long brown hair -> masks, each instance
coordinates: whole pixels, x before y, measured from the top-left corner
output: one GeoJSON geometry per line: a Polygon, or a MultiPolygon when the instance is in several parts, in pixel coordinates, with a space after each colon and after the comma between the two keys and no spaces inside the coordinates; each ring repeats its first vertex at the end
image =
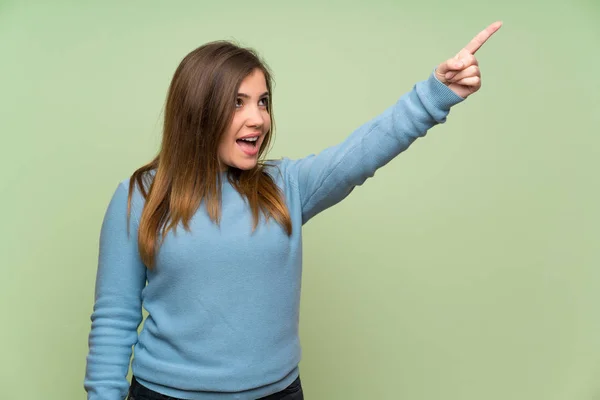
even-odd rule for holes
{"type": "Polygon", "coordinates": [[[268,67],[253,49],[244,48],[229,41],[214,41],[202,45],[185,56],[176,70],[170,84],[165,106],[162,144],[158,154],[152,161],[136,170],[130,178],[128,201],[128,225],[131,212],[132,196],[136,183],[145,201],[139,222],[138,245],[141,259],[149,269],[155,266],[156,253],[167,233],[181,222],[186,230],[190,232],[189,221],[204,200],[211,221],[219,224],[221,215],[221,168],[218,156],[219,142],[233,118],[237,93],[243,79],[256,69],[263,71],[270,96],[268,107],[272,127],[267,133],[259,151],[259,162],[252,170],[243,170],[231,167],[227,171],[227,179],[240,194],[247,199],[254,219],[253,232],[258,224],[261,211],[267,220],[272,216],[291,236],[292,228],[291,219],[281,191],[265,170],[266,164],[262,157],[269,147],[274,130],[274,121],[272,107],[272,75],[268,67]],[[161,243],[157,241],[162,234],[161,243]]]}

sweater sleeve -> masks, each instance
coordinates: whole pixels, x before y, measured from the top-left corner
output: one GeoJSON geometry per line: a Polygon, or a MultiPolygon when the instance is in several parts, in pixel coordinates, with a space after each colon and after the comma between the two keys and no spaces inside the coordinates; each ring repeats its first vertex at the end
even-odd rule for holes
{"type": "Polygon", "coordinates": [[[137,330],[142,320],[142,303],[141,294],[146,282],[146,269],[139,256],[137,242],[137,221],[132,207],[129,235],[127,231],[127,206],[128,188],[122,181],[113,195],[105,214],[100,233],[98,266],[96,279],[94,308],[91,317],[91,330],[89,336],[89,350],[84,385],[89,400],[121,400],[126,397],[129,385],[127,375],[133,346],[137,341],[137,330]]]}
{"type": "Polygon", "coordinates": [[[396,156],[405,150],[419,137],[425,136],[426,132],[437,124],[445,122],[451,107],[465,99],[457,95],[435,77],[433,72],[428,79],[415,84],[412,90],[405,94],[392,106],[376,117],[359,127],[341,143],[326,149],[317,155],[313,154],[297,160],[289,161],[290,172],[296,180],[300,194],[303,224],[320,212],[338,203],[351,193],[354,187],[363,184],[366,179],[373,176],[377,169],[385,165],[396,156]]]}

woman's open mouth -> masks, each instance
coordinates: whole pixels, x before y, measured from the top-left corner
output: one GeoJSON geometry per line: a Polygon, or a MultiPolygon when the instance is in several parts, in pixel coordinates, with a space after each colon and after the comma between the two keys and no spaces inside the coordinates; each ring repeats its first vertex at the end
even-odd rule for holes
{"type": "Polygon", "coordinates": [[[242,151],[246,154],[250,156],[253,156],[257,154],[259,149],[258,145],[258,141],[259,137],[255,136],[256,137],[250,137],[242,139],[237,139],[236,142],[242,151]]]}

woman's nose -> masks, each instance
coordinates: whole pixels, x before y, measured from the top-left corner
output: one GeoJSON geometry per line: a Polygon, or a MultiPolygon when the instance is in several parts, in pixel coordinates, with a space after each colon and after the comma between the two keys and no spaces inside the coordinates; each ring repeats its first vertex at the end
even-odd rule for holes
{"type": "Polygon", "coordinates": [[[251,126],[256,126],[261,127],[264,123],[264,118],[261,112],[261,110],[255,107],[256,108],[253,108],[249,109],[247,119],[247,124],[251,126]]]}

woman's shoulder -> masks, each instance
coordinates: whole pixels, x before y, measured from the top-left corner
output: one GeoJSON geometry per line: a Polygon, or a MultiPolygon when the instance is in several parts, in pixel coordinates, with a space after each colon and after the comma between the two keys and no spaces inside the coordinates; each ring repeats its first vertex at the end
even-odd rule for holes
{"type": "Polygon", "coordinates": [[[127,195],[128,198],[131,193],[132,210],[141,210],[145,202],[145,197],[140,186],[141,184],[147,194],[155,175],[155,170],[150,170],[140,174],[139,178],[132,175],[129,176],[120,180],[117,190],[123,190],[127,195]]]}
{"type": "Polygon", "coordinates": [[[263,164],[264,167],[263,171],[267,173],[277,182],[281,181],[282,183],[289,180],[290,159],[284,157],[277,159],[266,160],[263,164]]]}
{"type": "Polygon", "coordinates": [[[264,169],[271,175],[278,185],[285,186],[291,185],[293,187],[298,188],[297,176],[298,172],[298,164],[299,160],[286,157],[274,160],[269,160],[269,166],[264,169]]]}
{"type": "Polygon", "coordinates": [[[156,171],[154,170],[151,170],[140,173],[138,176],[131,175],[127,177],[121,179],[119,183],[129,189],[132,182],[134,183],[133,188],[135,191],[139,192],[141,191],[140,184],[141,183],[146,191],[148,190],[154,178],[156,171]]]}

